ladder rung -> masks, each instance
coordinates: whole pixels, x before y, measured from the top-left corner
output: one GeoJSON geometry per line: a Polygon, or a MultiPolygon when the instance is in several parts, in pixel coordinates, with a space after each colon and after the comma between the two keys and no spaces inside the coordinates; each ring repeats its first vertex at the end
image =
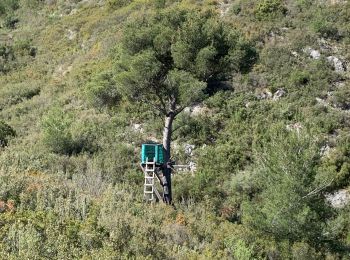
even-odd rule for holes
{"type": "Polygon", "coordinates": [[[145,194],[153,194],[153,191],[144,191],[145,194]]]}
{"type": "Polygon", "coordinates": [[[149,187],[155,185],[152,183],[153,184],[146,183],[143,185],[149,187]]]}

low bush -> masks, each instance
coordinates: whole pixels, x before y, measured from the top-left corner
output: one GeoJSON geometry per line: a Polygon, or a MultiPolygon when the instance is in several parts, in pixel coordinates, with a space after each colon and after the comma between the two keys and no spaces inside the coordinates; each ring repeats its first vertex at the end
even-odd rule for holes
{"type": "Polygon", "coordinates": [[[282,0],[262,0],[258,2],[258,3],[255,10],[256,17],[261,20],[272,19],[279,17],[280,17],[286,14],[287,10],[282,0]]]}
{"type": "Polygon", "coordinates": [[[0,146],[6,146],[8,142],[10,137],[14,137],[16,134],[15,130],[10,126],[4,122],[0,121],[0,146]]]}
{"type": "Polygon", "coordinates": [[[7,13],[15,10],[19,8],[20,7],[19,2],[19,0],[2,0],[0,3],[0,15],[3,15],[7,13]]]}
{"type": "Polygon", "coordinates": [[[133,1],[131,0],[108,0],[107,3],[108,7],[112,9],[115,9],[120,8],[129,4],[133,1]]]}
{"type": "Polygon", "coordinates": [[[44,142],[51,151],[55,153],[69,155],[77,154],[83,152],[92,153],[96,151],[98,146],[96,143],[96,137],[99,135],[98,126],[87,122],[82,122],[76,119],[73,113],[64,111],[57,107],[50,110],[42,119],[42,125],[44,137],[44,142]]]}
{"type": "Polygon", "coordinates": [[[111,73],[105,72],[106,73],[97,74],[87,85],[86,92],[87,96],[91,103],[97,107],[101,107],[105,106],[109,108],[112,108],[119,104],[121,100],[121,95],[118,90],[115,82],[111,73]]]}
{"type": "Polygon", "coordinates": [[[44,143],[49,147],[52,152],[63,154],[71,154],[75,151],[74,147],[74,143],[71,132],[70,133],[70,128],[74,121],[72,113],[66,113],[58,108],[54,108],[47,113],[44,117],[42,121],[42,125],[44,133],[44,143]]]}

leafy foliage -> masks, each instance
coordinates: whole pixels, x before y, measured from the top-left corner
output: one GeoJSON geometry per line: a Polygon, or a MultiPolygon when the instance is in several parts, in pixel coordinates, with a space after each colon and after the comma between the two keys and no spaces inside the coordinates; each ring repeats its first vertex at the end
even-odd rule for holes
{"type": "Polygon", "coordinates": [[[228,77],[228,72],[234,70],[238,71],[248,67],[253,63],[255,57],[250,46],[239,38],[239,35],[218,19],[212,12],[202,13],[198,11],[189,11],[179,8],[171,8],[155,14],[151,13],[135,18],[126,25],[118,54],[116,81],[121,90],[127,97],[139,101],[147,101],[162,111],[169,111],[169,101],[176,100],[175,110],[179,111],[197,101],[201,100],[206,85],[228,77]]]}
{"type": "Polygon", "coordinates": [[[349,51],[350,46],[349,1],[276,0],[190,1],[149,0],[145,1],[5,0],[0,2],[0,140],[8,146],[0,148],[0,256],[5,259],[147,259],[151,258],[188,259],[348,259],[350,240],[349,204],[337,198],[349,193],[350,154],[349,129],[349,51]],[[162,119],[141,101],[146,93],[154,105],[161,105],[159,98],[151,90],[159,90],[164,98],[171,91],[178,99],[178,107],[187,106],[175,122],[172,148],[177,164],[191,164],[193,172],[178,172],[172,176],[175,208],[157,204],[151,206],[143,202],[142,193],[144,179],[139,169],[139,148],[144,141],[161,141],[162,119]],[[191,103],[205,97],[204,103],[191,103]],[[335,71],[334,60],[339,65],[335,71]]]}
{"type": "Polygon", "coordinates": [[[74,115],[71,113],[66,113],[58,108],[54,108],[44,117],[42,122],[43,126],[44,134],[44,142],[53,152],[62,154],[66,154],[70,155],[82,152],[94,152],[97,148],[94,142],[95,140],[94,135],[97,134],[96,129],[91,129],[90,125],[84,124],[80,124],[74,120],[74,115]]]}
{"type": "Polygon", "coordinates": [[[261,0],[263,1],[259,1],[255,11],[258,19],[268,19],[280,17],[280,16],[285,14],[287,10],[285,6],[284,5],[282,0],[261,0]]]}

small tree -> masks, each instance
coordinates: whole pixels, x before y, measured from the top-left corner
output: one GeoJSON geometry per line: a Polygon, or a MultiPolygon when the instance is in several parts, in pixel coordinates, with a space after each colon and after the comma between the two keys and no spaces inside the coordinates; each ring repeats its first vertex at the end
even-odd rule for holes
{"type": "MultiPolygon", "coordinates": [[[[214,89],[218,82],[227,79],[230,72],[247,69],[254,60],[255,54],[252,48],[241,40],[237,33],[217,17],[216,13],[210,11],[204,12],[174,8],[169,8],[155,13],[146,13],[132,19],[124,26],[121,43],[118,48],[115,79],[117,87],[123,96],[134,102],[142,102],[148,105],[164,117],[163,144],[165,155],[165,162],[169,161],[171,154],[170,148],[173,122],[177,115],[185,108],[204,99],[204,91],[209,88],[214,89]]],[[[171,187],[170,170],[165,168],[163,172],[165,177],[164,184],[165,199],[171,202],[171,187]]]]}
{"type": "MultiPolygon", "coordinates": [[[[334,212],[325,201],[325,195],[332,183],[334,177],[330,174],[320,176],[317,169],[320,158],[319,146],[307,133],[286,133],[276,129],[273,137],[268,141],[262,141],[262,147],[256,153],[256,161],[253,172],[246,184],[252,187],[242,206],[243,212],[243,223],[257,231],[270,235],[277,241],[288,240],[292,242],[306,242],[312,245],[322,247],[329,242],[329,238],[336,239],[334,232],[329,230],[326,223],[334,217],[334,212]]],[[[340,241],[334,240],[334,244],[340,241]]]]}

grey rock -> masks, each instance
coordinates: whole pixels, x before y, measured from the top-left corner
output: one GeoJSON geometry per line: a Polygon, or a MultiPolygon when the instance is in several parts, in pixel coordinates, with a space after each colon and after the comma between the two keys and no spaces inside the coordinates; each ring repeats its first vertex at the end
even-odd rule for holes
{"type": "Polygon", "coordinates": [[[333,208],[343,208],[350,203],[350,194],[348,190],[344,189],[340,190],[339,190],[333,193],[330,193],[326,195],[326,200],[330,203],[333,208]]]}
{"type": "Polygon", "coordinates": [[[322,56],[321,55],[319,51],[311,48],[312,47],[306,47],[303,51],[306,53],[312,58],[317,60],[318,59],[322,56]]]}
{"type": "Polygon", "coordinates": [[[289,131],[294,131],[299,134],[301,130],[303,127],[301,124],[302,123],[297,122],[299,123],[290,124],[286,126],[286,129],[289,131]]]}
{"type": "Polygon", "coordinates": [[[196,171],[197,170],[197,166],[196,163],[191,161],[190,163],[189,161],[189,168],[192,173],[196,171]]]}
{"type": "Polygon", "coordinates": [[[193,156],[193,151],[195,147],[195,145],[187,144],[185,144],[185,154],[191,156],[193,156]]]}
{"type": "Polygon", "coordinates": [[[68,28],[67,34],[67,38],[70,40],[74,40],[75,39],[77,34],[76,31],[69,29],[68,28]]]}
{"type": "Polygon", "coordinates": [[[334,68],[336,72],[343,72],[345,71],[345,67],[343,63],[338,57],[334,56],[328,56],[327,59],[332,65],[334,68]]]}
{"type": "Polygon", "coordinates": [[[143,133],[144,131],[144,130],[142,126],[142,124],[141,124],[136,123],[132,125],[132,129],[136,132],[143,133]]]}
{"type": "Polygon", "coordinates": [[[210,112],[210,110],[206,107],[200,104],[196,105],[190,107],[186,107],[184,110],[184,113],[189,114],[191,116],[197,116],[205,114],[210,112]]]}
{"type": "Polygon", "coordinates": [[[330,153],[332,149],[327,143],[326,145],[322,146],[320,150],[320,155],[324,157],[327,157],[330,153]]]}
{"type": "Polygon", "coordinates": [[[271,92],[267,89],[265,89],[261,91],[257,96],[258,99],[271,99],[273,96],[271,92]]]}
{"type": "Polygon", "coordinates": [[[283,89],[279,89],[274,93],[273,97],[273,101],[274,99],[275,101],[280,99],[281,98],[286,95],[286,91],[283,89]]]}

